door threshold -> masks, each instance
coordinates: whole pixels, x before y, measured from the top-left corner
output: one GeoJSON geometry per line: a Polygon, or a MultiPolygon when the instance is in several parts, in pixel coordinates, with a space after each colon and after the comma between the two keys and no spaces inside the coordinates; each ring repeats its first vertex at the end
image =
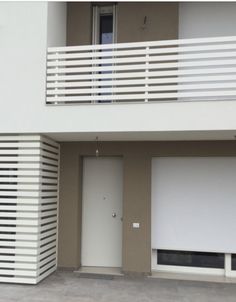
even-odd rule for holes
{"type": "Polygon", "coordinates": [[[80,267],[77,271],[73,271],[76,273],[81,277],[88,278],[107,279],[113,279],[113,277],[121,277],[125,275],[121,272],[121,268],[113,267],[95,267],[89,266],[91,267],[86,266],[82,266],[84,267],[80,267]]]}

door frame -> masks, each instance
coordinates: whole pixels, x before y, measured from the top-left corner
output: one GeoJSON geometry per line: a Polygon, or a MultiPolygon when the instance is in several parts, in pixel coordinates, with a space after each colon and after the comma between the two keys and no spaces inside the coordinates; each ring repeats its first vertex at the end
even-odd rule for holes
{"type": "Polygon", "coordinates": [[[97,4],[93,6],[93,8],[92,15],[93,13],[92,20],[92,44],[99,44],[99,32],[100,28],[99,23],[99,18],[101,15],[112,14],[113,16],[113,39],[112,43],[117,43],[117,6],[116,4],[110,5],[99,5],[97,4]]]}

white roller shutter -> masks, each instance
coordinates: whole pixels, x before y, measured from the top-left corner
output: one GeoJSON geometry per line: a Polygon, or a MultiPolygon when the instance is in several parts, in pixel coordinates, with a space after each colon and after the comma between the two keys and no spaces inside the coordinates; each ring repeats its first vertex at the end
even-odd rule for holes
{"type": "Polygon", "coordinates": [[[152,249],[161,249],[195,251],[213,252],[236,253],[236,241],[235,237],[236,231],[236,157],[164,157],[160,158],[153,158],[152,165],[152,249]]]}

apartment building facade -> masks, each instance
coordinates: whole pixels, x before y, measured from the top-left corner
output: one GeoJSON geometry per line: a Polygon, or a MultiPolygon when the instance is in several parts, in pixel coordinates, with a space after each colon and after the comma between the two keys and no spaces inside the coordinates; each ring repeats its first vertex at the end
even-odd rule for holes
{"type": "Polygon", "coordinates": [[[0,240],[0,282],[37,283],[59,268],[75,270],[81,269],[114,268],[118,273],[150,275],[154,272],[179,272],[236,277],[235,215],[236,147],[236,101],[236,36],[236,3],[140,2],[37,2],[1,2],[0,7],[0,87],[1,116],[0,121],[0,240]]]}

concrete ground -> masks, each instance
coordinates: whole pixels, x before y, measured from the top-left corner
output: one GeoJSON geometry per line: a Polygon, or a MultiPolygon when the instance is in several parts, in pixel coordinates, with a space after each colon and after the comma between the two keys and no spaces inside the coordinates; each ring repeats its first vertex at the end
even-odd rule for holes
{"type": "Polygon", "coordinates": [[[236,284],[202,282],[143,278],[135,278],[117,277],[112,280],[81,278],[73,272],[56,272],[36,286],[30,285],[22,285],[0,284],[0,302],[62,302],[149,302],[153,301],[158,302],[219,302],[236,302],[236,284]]]}

